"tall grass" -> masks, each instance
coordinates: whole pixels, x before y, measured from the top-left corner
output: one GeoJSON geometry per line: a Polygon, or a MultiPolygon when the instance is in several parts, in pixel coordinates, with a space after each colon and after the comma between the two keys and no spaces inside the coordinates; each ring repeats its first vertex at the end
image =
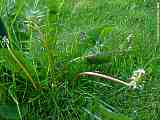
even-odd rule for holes
{"type": "Polygon", "coordinates": [[[7,30],[7,38],[9,41],[8,47],[4,47],[1,39],[0,58],[0,118],[5,120],[8,119],[47,120],[69,120],[67,119],[80,120],[127,120],[131,119],[136,120],[155,120],[159,119],[159,80],[159,50],[158,45],[153,41],[156,41],[156,0],[109,0],[46,0],[0,0],[0,13],[7,30]],[[93,72],[98,72],[112,76],[117,78],[126,80],[131,76],[133,71],[140,68],[144,68],[146,72],[145,83],[141,89],[132,90],[127,87],[97,78],[82,77],[78,80],[75,79],[79,73],[88,71],[93,72]]]}

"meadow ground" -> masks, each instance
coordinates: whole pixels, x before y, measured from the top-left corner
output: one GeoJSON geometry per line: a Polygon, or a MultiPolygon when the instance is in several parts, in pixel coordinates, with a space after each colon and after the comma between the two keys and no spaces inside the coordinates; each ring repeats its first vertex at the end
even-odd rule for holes
{"type": "Polygon", "coordinates": [[[8,32],[7,39],[1,37],[0,60],[0,119],[9,120],[25,119],[30,120],[126,120],[160,120],[160,76],[160,58],[159,39],[157,36],[158,31],[157,26],[157,14],[158,12],[156,0],[22,0],[0,0],[0,14],[8,32]],[[134,90],[119,84],[95,77],[81,77],[77,79],[79,73],[88,71],[93,72],[97,72],[127,81],[136,69],[145,69],[145,75],[141,87],[134,90]]]}

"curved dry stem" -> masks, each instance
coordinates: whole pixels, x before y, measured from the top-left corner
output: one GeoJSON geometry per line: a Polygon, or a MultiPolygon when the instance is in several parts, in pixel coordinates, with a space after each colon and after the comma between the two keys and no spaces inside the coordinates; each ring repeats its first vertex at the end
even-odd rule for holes
{"type": "Polygon", "coordinates": [[[79,74],[78,75],[76,79],[76,80],[80,78],[80,76],[88,76],[97,77],[104,78],[104,79],[112,81],[118,83],[125,85],[130,87],[130,84],[121,80],[114,78],[113,77],[102,74],[97,73],[93,72],[83,72],[79,74]]]}

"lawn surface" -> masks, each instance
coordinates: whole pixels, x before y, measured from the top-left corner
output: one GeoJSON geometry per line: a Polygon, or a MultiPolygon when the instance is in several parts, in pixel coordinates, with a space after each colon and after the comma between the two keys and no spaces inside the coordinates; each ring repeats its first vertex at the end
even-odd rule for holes
{"type": "MultiPolygon", "coordinates": [[[[159,40],[157,37],[157,0],[22,0],[0,0],[0,10],[1,18],[6,28],[7,35],[5,41],[1,34],[0,63],[0,119],[5,120],[25,119],[30,120],[160,120],[160,80],[160,57],[159,40]],[[128,82],[133,73],[136,69],[145,69],[145,75],[141,87],[133,90],[126,86],[95,77],[89,77],[83,76],[78,79],[77,75],[82,72],[97,72],[117,78],[128,82]]],[[[3,28],[0,26],[0,34],[3,28]]]]}

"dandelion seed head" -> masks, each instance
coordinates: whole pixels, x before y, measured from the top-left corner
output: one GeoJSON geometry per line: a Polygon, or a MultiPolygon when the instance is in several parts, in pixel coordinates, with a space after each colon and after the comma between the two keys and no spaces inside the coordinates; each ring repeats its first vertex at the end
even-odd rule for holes
{"type": "Polygon", "coordinates": [[[144,88],[140,85],[139,84],[140,79],[141,80],[145,73],[145,70],[143,69],[139,69],[135,71],[134,70],[133,74],[130,79],[132,80],[129,84],[130,88],[134,89],[138,89],[136,88],[141,89],[142,89],[144,88]]]}
{"type": "Polygon", "coordinates": [[[135,71],[134,70],[134,74],[139,74],[144,75],[145,74],[145,70],[143,69],[139,69],[135,71]]]}

